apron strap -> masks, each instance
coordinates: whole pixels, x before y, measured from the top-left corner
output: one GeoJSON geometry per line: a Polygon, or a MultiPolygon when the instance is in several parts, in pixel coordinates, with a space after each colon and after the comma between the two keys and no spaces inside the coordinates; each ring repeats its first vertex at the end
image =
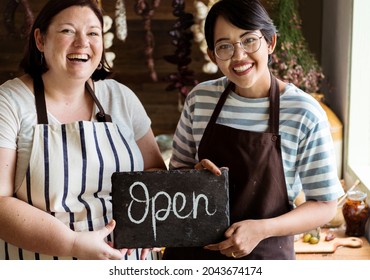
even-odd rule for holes
{"type": "Polygon", "coordinates": [[[40,75],[36,75],[33,77],[34,83],[35,100],[36,106],[37,116],[38,120],[38,124],[48,124],[46,105],[44,91],[44,85],[42,79],[40,75]]]}
{"type": "MultiPolygon", "coordinates": [[[[36,75],[34,78],[34,86],[35,98],[36,108],[37,114],[38,124],[48,124],[48,121],[46,105],[45,99],[44,86],[42,79],[40,75],[36,75]]],[[[112,120],[111,116],[105,113],[104,110],[90,85],[86,82],[85,85],[86,90],[87,90],[93,99],[99,110],[99,111],[96,115],[98,122],[112,122],[112,120]]]]}
{"type": "Polygon", "coordinates": [[[112,122],[112,120],[111,116],[105,113],[104,110],[96,96],[93,90],[87,81],[85,84],[85,87],[90,94],[93,99],[99,110],[99,111],[96,115],[98,122],[112,122]]]}
{"type": "Polygon", "coordinates": [[[270,113],[269,120],[269,132],[276,134],[280,133],[279,132],[279,122],[280,102],[280,93],[278,83],[276,78],[270,73],[271,78],[271,82],[269,96],[270,100],[269,115],[270,113]]]}

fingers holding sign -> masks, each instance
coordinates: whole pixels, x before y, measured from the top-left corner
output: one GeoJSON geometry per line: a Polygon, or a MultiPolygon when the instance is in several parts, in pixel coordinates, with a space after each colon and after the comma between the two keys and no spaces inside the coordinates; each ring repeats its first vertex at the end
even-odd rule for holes
{"type": "Polygon", "coordinates": [[[206,169],[210,171],[214,174],[218,176],[221,175],[221,170],[225,168],[226,167],[219,168],[211,161],[207,159],[203,159],[195,165],[194,168],[198,170],[206,169]]]}

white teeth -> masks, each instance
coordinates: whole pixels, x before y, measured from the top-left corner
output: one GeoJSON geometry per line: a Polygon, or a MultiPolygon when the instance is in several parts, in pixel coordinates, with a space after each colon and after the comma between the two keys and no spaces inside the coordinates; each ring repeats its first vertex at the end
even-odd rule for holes
{"type": "Polygon", "coordinates": [[[249,65],[245,65],[233,68],[236,72],[241,72],[245,71],[253,66],[251,65],[253,64],[247,64],[249,65]]]}
{"type": "Polygon", "coordinates": [[[84,60],[88,60],[89,56],[88,58],[88,55],[84,54],[71,54],[67,56],[69,59],[73,59],[84,60]]]}

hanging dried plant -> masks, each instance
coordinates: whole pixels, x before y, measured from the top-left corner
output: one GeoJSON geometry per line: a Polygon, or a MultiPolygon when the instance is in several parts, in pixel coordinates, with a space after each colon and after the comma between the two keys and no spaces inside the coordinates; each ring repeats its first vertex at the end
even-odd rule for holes
{"type": "Polygon", "coordinates": [[[218,69],[217,65],[212,62],[209,57],[207,53],[207,49],[208,47],[205,39],[204,30],[204,26],[206,17],[211,6],[219,0],[209,0],[207,5],[201,1],[194,1],[194,6],[196,10],[195,17],[195,24],[191,28],[194,35],[194,41],[198,43],[201,51],[203,54],[205,62],[202,68],[203,72],[208,74],[212,74],[217,73],[218,69]]]}
{"type": "MultiPolygon", "coordinates": [[[[104,41],[104,46],[106,50],[107,50],[112,47],[114,38],[114,36],[113,32],[109,31],[112,27],[113,23],[113,21],[111,17],[107,15],[104,15],[103,37],[104,41]]],[[[110,68],[113,68],[114,64],[114,62],[113,62],[116,57],[115,53],[111,51],[106,51],[105,53],[107,62],[110,68]]]]}
{"type": "Polygon", "coordinates": [[[164,59],[168,62],[177,65],[178,73],[171,73],[168,77],[170,84],[166,89],[168,91],[177,90],[183,96],[187,96],[190,90],[187,86],[194,87],[198,82],[195,78],[194,72],[188,69],[188,65],[192,62],[190,57],[193,37],[193,34],[190,28],[194,23],[194,18],[192,14],[185,12],[185,1],[181,0],[173,0],[172,4],[173,10],[173,15],[178,18],[169,33],[172,38],[172,44],[176,47],[175,54],[164,56],[164,59]]]}
{"type": "Polygon", "coordinates": [[[34,19],[33,13],[28,2],[28,0],[8,0],[8,1],[5,6],[4,15],[5,26],[7,30],[10,35],[15,35],[20,34],[21,38],[27,38],[31,30],[34,19]],[[15,15],[16,11],[20,4],[23,9],[24,17],[24,21],[22,26],[21,26],[20,30],[17,30],[15,22],[15,15]]]}
{"type": "MultiPolygon", "coordinates": [[[[112,27],[113,23],[113,19],[108,15],[107,14],[103,16],[103,36],[105,52],[106,62],[109,65],[106,65],[107,67],[112,68],[114,67],[114,61],[116,57],[116,55],[114,52],[107,50],[112,47],[114,39],[114,33],[110,31],[112,27]]],[[[100,9],[103,10],[103,7],[102,0],[97,0],[97,3],[100,9]]]]}
{"type": "Polygon", "coordinates": [[[126,10],[124,0],[117,0],[115,8],[115,16],[116,34],[117,38],[122,41],[125,41],[127,37],[128,31],[127,32],[127,27],[126,10]]]}
{"type": "Polygon", "coordinates": [[[315,57],[310,51],[307,43],[303,35],[301,28],[302,23],[298,11],[298,4],[296,0],[269,0],[267,2],[273,12],[273,19],[278,31],[278,36],[276,48],[272,56],[272,61],[270,67],[273,74],[277,77],[287,82],[291,82],[303,90],[310,93],[319,92],[322,84],[325,78],[320,65],[318,63],[315,57]]]}
{"type": "Polygon", "coordinates": [[[135,6],[135,12],[139,15],[144,19],[144,28],[146,32],[145,38],[146,46],[145,50],[145,54],[147,58],[147,65],[150,72],[150,76],[153,81],[157,81],[158,80],[154,65],[153,53],[154,49],[154,36],[151,30],[151,20],[154,14],[156,8],[159,7],[160,0],[154,0],[150,1],[142,0],[137,0],[135,6]]]}

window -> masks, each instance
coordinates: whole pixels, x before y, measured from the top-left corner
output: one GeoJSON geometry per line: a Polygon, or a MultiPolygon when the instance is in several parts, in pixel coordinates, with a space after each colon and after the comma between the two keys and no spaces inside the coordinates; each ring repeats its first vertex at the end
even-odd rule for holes
{"type": "Polygon", "coordinates": [[[351,63],[350,88],[349,111],[348,138],[348,150],[347,163],[348,171],[355,177],[357,177],[370,191],[370,57],[369,53],[370,43],[370,37],[368,34],[368,26],[370,26],[370,19],[369,15],[370,7],[370,1],[366,0],[357,0],[353,2],[353,18],[351,63]]]}

